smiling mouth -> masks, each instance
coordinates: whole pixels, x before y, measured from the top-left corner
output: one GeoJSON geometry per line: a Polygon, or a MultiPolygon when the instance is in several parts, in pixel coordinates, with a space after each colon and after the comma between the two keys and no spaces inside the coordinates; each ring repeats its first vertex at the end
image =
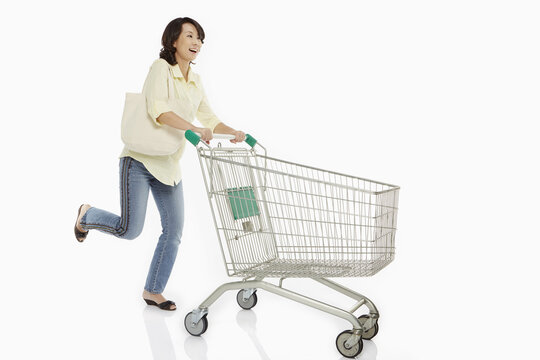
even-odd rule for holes
{"type": "Polygon", "coordinates": [[[190,49],[189,50],[189,51],[196,54],[198,51],[190,49]]]}

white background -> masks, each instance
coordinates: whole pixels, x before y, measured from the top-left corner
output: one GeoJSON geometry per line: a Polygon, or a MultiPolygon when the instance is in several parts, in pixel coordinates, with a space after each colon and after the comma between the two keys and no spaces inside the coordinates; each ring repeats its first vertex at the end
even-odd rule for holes
{"type": "MultiPolygon", "coordinates": [[[[162,32],[169,21],[182,15],[196,19],[206,31],[206,41],[193,69],[201,75],[214,110],[223,122],[254,135],[274,157],[400,185],[401,189],[395,262],[372,278],[342,279],[343,283],[373,299],[381,312],[379,336],[366,343],[361,359],[538,359],[539,293],[538,176],[538,134],[540,82],[540,7],[536,1],[232,1],[48,1],[3,2],[0,13],[1,58],[0,77],[2,120],[0,287],[1,358],[6,359],[340,359],[334,344],[336,334],[350,327],[349,323],[260,290],[258,305],[250,312],[240,311],[232,292],[225,295],[210,308],[209,329],[202,338],[191,338],[183,328],[182,319],[219,285],[227,281],[195,151],[189,146],[182,159],[186,210],[186,224],[179,255],[165,295],[177,302],[180,310],[169,314],[145,306],[140,296],[160,227],[156,206],[150,196],[145,229],[137,240],[125,241],[92,230],[85,244],[76,243],[72,230],[78,206],[84,202],[119,214],[118,157],[121,150],[120,122],[125,92],[139,92],[151,62],[158,57],[162,32]]],[[[351,303],[306,279],[284,282],[296,291],[346,307],[351,303]]]]}

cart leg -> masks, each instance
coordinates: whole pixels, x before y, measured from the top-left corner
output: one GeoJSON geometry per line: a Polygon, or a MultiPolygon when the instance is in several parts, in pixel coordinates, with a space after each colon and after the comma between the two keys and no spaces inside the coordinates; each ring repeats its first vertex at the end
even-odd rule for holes
{"type": "MultiPolygon", "coordinates": [[[[198,336],[206,331],[207,323],[203,324],[200,329],[190,331],[191,328],[196,328],[192,325],[197,318],[202,317],[201,320],[207,321],[205,316],[208,312],[208,307],[214,303],[225,291],[234,290],[244,290],[243,296],[253,292],[258,288],[295,301],[344,319],[350,322],[353,327],[352,331],[348,331],[339,335],[337,340],[340,344],[337,349],[342,353],[346,352],[356,346],[360,346],[360,352],[362,345],[362,336],[365,330],[369,330],[376,322],[376,318],[371,318],[362,324],[358,318],[350,312],[344,310],[286,289],[282,288],[282,280],[279,287],[264,281],[263,282],[261,277],[254,280],[233,282],[224,284],[220,286],[195,310],[191,314],[191,323],[186,325],[186,329],[193,335],[198,336]],[[344,345],[345,350],[340,350],[340,345],[344,345]],[[340,343],[346,339],[342,344],[340,343]]],[[[372,312],[374,317],[379,317],[375,307],[370,300],[355,292],[331,281],[324,279],[316,279],[317,281],[353,298],[358,300],[357,308],[365,303],[370,310],[370,317],[372,312]]]]}
{"type": "Polygon", "coordinates": [[[283,297],[287,298],[311,307],[325,312],[344,319],[348,321],[352,324],[354,332],[356,336],[361,336],[362,330],[362,326],[357,318],[351,313],[336,307],[291,291],[264,281],[254,280],[249,281],[243,281],[227,283],[220,286],[199,306],[199,309],[207,309],[226,291],[244,289],[262,289],[283,297]]]}
{"type": "Polygon", "coordinates": [[[379,313],[376,307],[372,301],[366,297],[356,292],[333,281],[323,278],[314,278],[314,280],[339,292],[345,295],[359,301],[348,311],[351,313],[355,312],[358,308],[365,304],[369,311],[369,318],[365,322],[363,326],[365,332],[366,331],[374,326],[377,321],[379,317],[379,313]]]}
{"type": "Polygon", "coordinates": [[[225,292],[231,290],[237,290],[244,289],[257,288],[257,286],[253,286],[253,283],[257,283],[260,281],[240,281],[236,282],[226,283],[217,288],[207,299],[202,302],[198,309],[206,309],[210,306],[225,292]]]}

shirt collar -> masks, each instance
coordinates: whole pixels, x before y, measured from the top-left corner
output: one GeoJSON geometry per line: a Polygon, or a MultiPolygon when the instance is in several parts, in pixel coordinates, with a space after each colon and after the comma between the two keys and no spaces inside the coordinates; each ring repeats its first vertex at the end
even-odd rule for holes
{"type": "MultiPolygon", "coordinates": [[[[173,74],[174,77],[179,78],[184,78],[184,77],[180,69],[178,64],[173,65],[175,66],[171,66],[173,74]]],[[[189,69],[188,74],[188,78],[186,81],[187,83],[192,82],[196,84],[194,77],[193,71],[190,66],[189,69]]]]}

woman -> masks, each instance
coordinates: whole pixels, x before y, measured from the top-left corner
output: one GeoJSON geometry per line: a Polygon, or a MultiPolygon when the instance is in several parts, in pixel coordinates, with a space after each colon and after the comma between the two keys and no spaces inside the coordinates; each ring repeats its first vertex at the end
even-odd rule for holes
{"type": "MultiPolygon", "coordinates": [[[[120,181],[121,217],[84,203],[79,209],[75,226],[75,236],[80,243],[87,237],[88,231],[94,229],[125,239],[134,239],[141,233],[144,223],[149,190],[151,190],[161,217],[162,231],[150,267],[143,293],[143,299],[150,305],[155,305],[164,310],[176,310],[175,303],[162,295],[175,261],[182,233],[184,215],[183,192],[179,162],[185,146],[185,140],[173,155],[162,156],[151,156],[130,151],[126,146],[120,156],[120,181]]],[[[246,138],[244,132],[235,130],[220,122],[211,109],[209,105],[199,76],[191,70],[190,65],[199,53],[205,37],[202,27],[193,19],[185,17],[175,19],[168,24],[163,34],[160,57],[152,64],[142,92],[146,95],[148,113],[159,126],[167,125],[182,130],[191,130],[200,134],[203,141],[211,141],[213,132],[234,135],[233,143],[240,142],[246,138]],[[177,96],[183,101],[179,101],[180,111],[173,112],[168,103],[168,93],[167,78],[169,71],[172,71],[174,86],[177,96]],[[192,123],[195,116],[205,127],[195,127],[192,123]]]]}

